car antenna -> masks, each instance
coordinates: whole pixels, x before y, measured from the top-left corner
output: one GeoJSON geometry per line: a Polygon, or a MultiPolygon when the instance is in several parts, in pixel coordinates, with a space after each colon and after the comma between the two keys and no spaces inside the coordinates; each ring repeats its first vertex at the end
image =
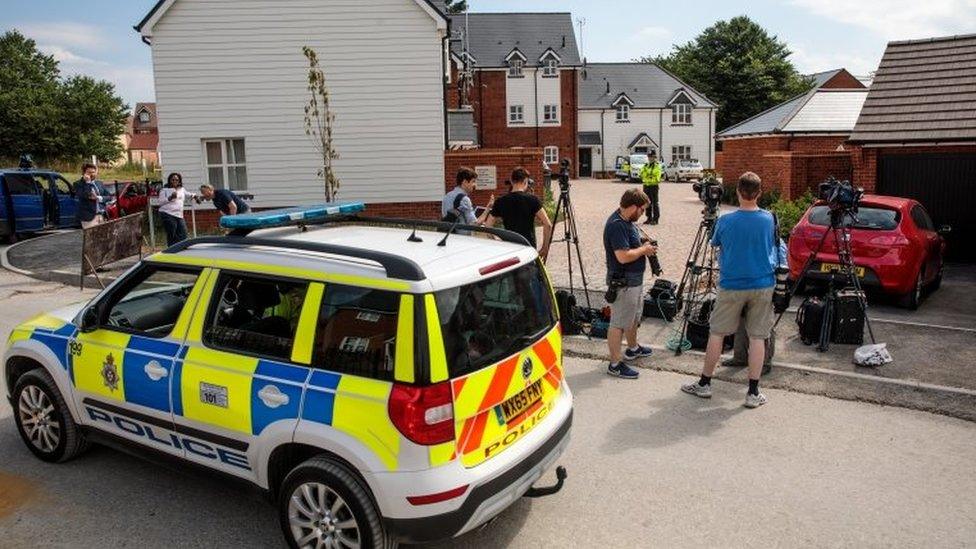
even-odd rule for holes
{"type": "Polygon", "coordinates": [[[448,239],[454,232],[461,221],[460,217],[458,220],[454,222],[448,231],[447,235],[438,243],[438,247],[445,247],[448,239]]]}
{"type": "Polygon", "coordinates": [[[417,227],[418,226],[414,225],[413,230],[411,234],[407,239],[409,242],[413,242],[418,243],[423,242],[423,239],[418,236],[417,233],[417,227]]]}

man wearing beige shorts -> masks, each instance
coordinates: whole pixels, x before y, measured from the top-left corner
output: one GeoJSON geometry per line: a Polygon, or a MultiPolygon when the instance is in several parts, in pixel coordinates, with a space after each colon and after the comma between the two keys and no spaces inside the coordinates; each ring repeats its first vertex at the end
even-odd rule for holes
{"type": "Polygon", "coordinates": [[[681,387],[684,392],[703,398],[710,398],[712,394],[711,379],[720,357],[725,337],[737,332],[740,322],[744,322],[749,341],[748,363],[749,387],[745,402],[746,408],[756,408],[766,403],[767,399],[758,389],[765,353],[765,340],[769,338],[774,322],[772,299],[775,283],[775,268],[777,260],[777,241],[774,218],[770,212],[758,208],[758,200],[762,192],[761,180],[756,174],[748,172],[739,179],[737,190],[740,206],[737,211],[720,217],[716,223],[711,245],[719,248],[720,271],[718,293],[710,319],[710,337],[708,342],[702,375],[699,381],[681,387]]]}

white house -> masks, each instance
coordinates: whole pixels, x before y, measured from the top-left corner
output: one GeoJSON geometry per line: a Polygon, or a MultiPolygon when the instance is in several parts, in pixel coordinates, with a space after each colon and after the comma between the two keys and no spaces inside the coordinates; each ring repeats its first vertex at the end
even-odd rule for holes
{"type": "Polygon", "coordinates": [[[341,184],[340,197],[375,204],[439,201],[444,191],[445,109],[444,86],[447,67],[448,20],[429,0],[161,0],[136,28],[152,49],[163,170],[181,172],[189,185],[202,183],[255,193],[257,207],[292,205],[323,200],[324,190],[317,172],[322,162],[304,128],[308,65],[301,48],[307,45],[316,50],[330,89],[335,122],[335,146],[340,156],[335,165],[341,184]]]}
{"type": "MultiPolygon", "coordinates": [[[[677,159],[698,159],[706,169],[714,167],[715,155],[714,141],[716,105],[706,97],[655,64],[631,63],[591,63],[584,68],[580,83],[579,120],[580,166],[590,165],[593,175],[612,175],[617,157],[638,153],[655,153],[665,164],[677,159]]],[[[581,176],[589,175],[581,168],[581,176]]]]}

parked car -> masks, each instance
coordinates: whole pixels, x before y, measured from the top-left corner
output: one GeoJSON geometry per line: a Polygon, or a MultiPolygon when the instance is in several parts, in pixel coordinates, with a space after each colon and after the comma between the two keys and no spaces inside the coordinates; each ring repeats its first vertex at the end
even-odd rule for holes
{"type": "Polygon", "coordinates": [[[692,159],[684,159],[682,160],[674,160],[665,168],[663,176],[666,181],[674,181],[678,182],[692,180],[702,180],[704,173],[704,168],[700,161],[692,159]]]}
{"type": "Polygon", "coordinates": [[[43,230],[74,227],[78,226],[77,215],[77,201],[74,195],[73,185],[57,172],[46,170],[16,169],[0,169],[0,238],[15,238],[18,234],[38,232],[43,230]]]}
{"type": "Polygon", "coordinates": [[[145,211],[149,202],[150,192],[148,183],[134,182],[115,182],[105,184],[106,188],[111,192],[115,193],[117,197],[117,201],[106,205],[106,211],[108,219],[115,219],[123,216],[145,211]]]}
{"type": "MultiPolygon", "coordinates": [[[[861,201],[855,222],[848,219],[846,223],[850,230],[853,257],[857,275],[865,288],[877,288],[885,293],[899,296],[902,305],[911,309],[917,309],[927,289],[934,292],[940,286],[944,271],[945,240],[943,235],[951,229],[947,226],[937,229],[923,206],[915,200],[891,196],[867,195],[861,201]]],[[[830,224],[830,210],[824,202],[818,202],[809,208],[792,232],[788,246],[790,277],[797,281],[807,260],[816,249],[830,224]]],[[[809,280],[827,280],[839,267],[836,240],[828,234],[821,252],[812,262],[806,274],[809,280]]]]}
{"type": "Polygon", "coordinates": [[[622,181],[636,181],[640,180],[640,173],[643,166],[649,162],[648,155],[643,153],[640,153],[627,156],[618,156],[615,163],[615,176],[622,181]]]}

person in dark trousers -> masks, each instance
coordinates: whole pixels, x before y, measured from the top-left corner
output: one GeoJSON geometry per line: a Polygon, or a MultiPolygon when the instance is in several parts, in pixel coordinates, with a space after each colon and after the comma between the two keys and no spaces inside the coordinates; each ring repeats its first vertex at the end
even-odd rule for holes
{"type": "Polygon", "coordinates": [[[661,165],[657,160],[656,155],[652,152],[649,156],[649,161],[642,168],[640,174],[643,187],[643,191],[648,197],[650,201],[647,210],[647,218],[644,224],[657,225],[659,221],[661,213],[659,199],[659,189],[662,178],[662,169],[661,165]]]}
{"type": "Polygon", "coordinates": [[[710,398],[712,394],[711,379],[720,357],[725,337],[736,332],[744,312],[746,330],[749,340],[748,365],[749,387],[745,402],[746,408],[756,408],[768,402],[766,396],[759,392],[759,383],[765,355],[765,340],[769,338],[774,322],[772,298],[774,290],[778,247],[775,241],[775,222],[772,214],[757,207],[762,191],[761,179],[755,174],[749,171],[740,177],[737,190],[740,205],[737,211],[723,215],[717,220],[711,245],[719,248],[719,276],[718,293],[709,321],[710,334],[700,381],[680,387],[683,392],[702,398],[710,398]]]}
{"type": "Polygon", "coordinates": [[[82,168],[83,177],[74,184],[75,194],[78,201],[77,217],[83,229],[90,228],[102,224],[106,219],[106,205],[112,201],[114,197],[97,178],[98,167],[91,163],[85,163],[82,168]]]}
{"type": "Polygon", "coordinates": [[[548,253],[548,246],[553,226],[544,208],[541,200],[529,191],[529,173],[521,167],[514,170],[511,177],[512,191],[498,199],[494,204],[484,225],[492,227],[498,219],[502,220],[505,229],[523,235],[533,248],[538,248],[535,227],[537,221],[543,228],[543,247],[540,251],[540,255],[544,261],[548,253]]]}
{"type": "Polygon", "coordinates": [[[609,375],[626,379],[636,379],[639,375],[637,371],[629,367],[625,362],[651,356],[652,348],[640,345],[637,340],[637,331],[643,312],[643,282],[648,257],[656,255],[658,246],[643,241],[635,224],[644,213],[649,202],[648,198],[640,189],[630,189],[623,194],[619,207],[608,219],[605,225],[603,237],[607,269],[607,285],[611,290],[616,289],[616,298],[612,300],[610,325],[607,336],[610,358],[610,363],[607,370],[609,375]],[[622,354],[621,345],[625,337],[629,346],[622,354]]]}
{"type": "Polygon", "coordinates": [[[163,227],[167,237],[167,245],[171,246],[187,239],[187,228],[184,216],[184,207],[187,196],[181,174],[173,172],[168,176],[166,185],[159,193],[159,212],[163,227]]]}
{"type": "Polygon", "coordinates": [[[210,185],[205,184],[200,187],[200,200],[211,200],[215,208],[220,212],[221,216],[226,215],[235,215],[248,213],[250,209],[246,203],[232,191],[227,189],[222,189],[216,190],[210,185]]]}

